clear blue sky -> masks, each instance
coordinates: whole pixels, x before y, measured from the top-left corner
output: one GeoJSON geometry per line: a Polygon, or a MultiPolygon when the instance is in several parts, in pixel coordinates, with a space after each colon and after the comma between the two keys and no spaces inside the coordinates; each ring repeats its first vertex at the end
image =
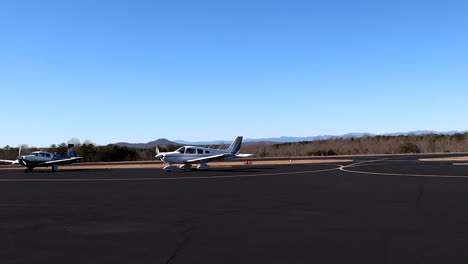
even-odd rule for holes
{"type": "Polygon", "coordinates": [[[120,141],[145,142],[159,138],[194,140],[231,139],[238,135],[249,137],[305,136],[354,132],[382,133],[425,129],[443,131],[468,129],[468,1],[436,1],[373,1],[324,0],[320,1],[246,1],[242,0],[224,1],[93,1],[38,1],[6,0],[0,5],[0,101],[2,121],[0,136],[0,146],[24,144],[46,146],[73,138],[104,144],[120,141]]]}

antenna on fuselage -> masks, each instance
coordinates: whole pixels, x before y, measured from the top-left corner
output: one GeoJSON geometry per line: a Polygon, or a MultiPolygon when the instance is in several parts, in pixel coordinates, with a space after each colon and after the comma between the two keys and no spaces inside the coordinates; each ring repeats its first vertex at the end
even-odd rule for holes
{"type": "Polygon", "coordinates": [[[222,148],[224,144],[224,140],[219,147],[218,150],[222,150],[220,149],[222,148]]]}

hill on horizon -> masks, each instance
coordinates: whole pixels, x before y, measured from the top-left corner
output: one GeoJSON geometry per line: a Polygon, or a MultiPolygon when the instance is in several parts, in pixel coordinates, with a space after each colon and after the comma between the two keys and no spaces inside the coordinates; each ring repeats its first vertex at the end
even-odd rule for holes
{"type": "Polygon", "coordinates": [[[157,146],[180,145],[180,144],[177,143],[164,138],[161,138],[156,140],[145,143],[134,143],[122,142],[114,143],[113,145],[129,147],[130,148],[153,148],[157,146]]]}

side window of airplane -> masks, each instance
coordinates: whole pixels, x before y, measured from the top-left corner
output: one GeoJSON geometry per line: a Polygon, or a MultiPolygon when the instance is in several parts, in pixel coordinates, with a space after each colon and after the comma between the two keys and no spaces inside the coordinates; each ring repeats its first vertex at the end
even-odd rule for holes
{"type": "Polygon", "coordinates": [[[45,157],[45,153],[40,153],[40,157],[45,157]]]}
{"type": "Polygon", "coordinates": [[[183,154],[185,152],[185,148],[183,147],[182,147],[177,150],[176,151],[183,154]]]}
{"type": "Polygon", "coordinates": [[[38,153],[33,153],[33,155],[37,157],[38,155],[39,157],[38,153]]]}
{"type": "Polygon", "coordinates": [[[187,154],[195,154],[196,152],[196,150],[192,148],[187,148],[186,151],[187,154]]]}
{"type": "Polygon", "coordinates": [[[50,158],[51,155],[47,153],[45,154],[47,158],[50,158]]]}
{"type": "Polygon", "coordinates": [[[197,149],[197,154],[203,154],[203,150],[201,149],[197,149]]]}
{"type": "Polygon", "coordinates": [[[205,154],[210,154],[210,151],[206,150],[205,149],[205,154]]]}

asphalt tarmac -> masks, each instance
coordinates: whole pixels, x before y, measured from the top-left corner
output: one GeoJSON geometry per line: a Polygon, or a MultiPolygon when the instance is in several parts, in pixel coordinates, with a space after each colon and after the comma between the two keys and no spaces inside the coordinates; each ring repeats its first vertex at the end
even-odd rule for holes
{"type": "Polygon", "coordinates": [[[0,263],[246,263],[467,263],[468,256],[468,166],[455,166],[450,162],[420,162],[417,156],[356,157],[352,163],[340,164],[264,166],[255,165],[220,168],[209,171],[179,171],[168,173],[158,169],[83,170],[67,170],[56,172],[42,171],[26,174],[21,170],[0,170],[0,263]]]}

